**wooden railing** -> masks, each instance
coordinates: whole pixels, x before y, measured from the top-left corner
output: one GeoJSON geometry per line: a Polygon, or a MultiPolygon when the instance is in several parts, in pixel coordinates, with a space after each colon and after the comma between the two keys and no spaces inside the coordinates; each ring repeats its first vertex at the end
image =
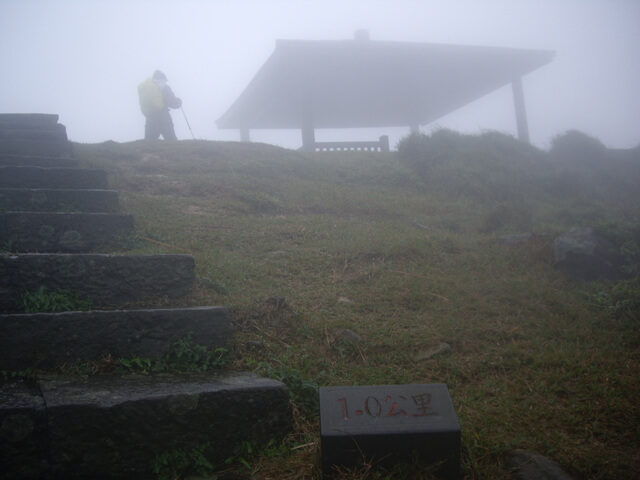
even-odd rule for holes
{"type": "Polygon", "coordinates": [[[385,135],[380,137],[378,141],[363,141],[341,142],[314,142],[314,151],[361,151],[384,152],[389,152],[389,137],[385,135]]]}

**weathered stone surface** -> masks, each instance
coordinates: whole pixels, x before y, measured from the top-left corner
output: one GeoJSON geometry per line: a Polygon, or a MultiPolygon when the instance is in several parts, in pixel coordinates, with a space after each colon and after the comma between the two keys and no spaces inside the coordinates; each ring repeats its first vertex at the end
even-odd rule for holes
{"type": "Polygon", "coordinates": [[[56,156],[67,157],[72,155],[72,143],[65,140],[52,141],[44,140],[31,140],[17,139],[5,140],[0,139],[0,153],[9,154],[35,155],[46,156],[56,156]]]}
{"type": "Polygon", "coordinates": [[[55,157],[18,155],[16,154],[0,154],[0,166],[32,166],[47,167],[51,168],[55,167],[60,168],[77,168],[78,162],[76,159],[55,157]]]}
{"type": "Polygon", "coordinates": [[[114,213],[118,211],[119,203],[117,190],[81,189],[0,189],[0,207],[1,211],[60,212],[109,213],[114,213]]]}
{"type": "Polygon", "coordinates": [[[105,305],[121,305],[128,302],[151,296],[166,296],[178,297],[186,294],[190,290],[195,279],[194,269],[195,261],[191,255],[135,255],[77,254],[30,254],[8,255],[0,255],[0,313],[18,312],[22,296],[25,291],[34,292],[44,285],[48,290],[64,289],[92,300],[96,306],[105,305]]]}
{"type": "Polygon", "coordinates": [[[108,354],[117,357],[137,356],[154,360],[164,357],[173,342],[191,337],[193,343],[214,349],[228,346],[233,334],[230,309],[226,307],[208,306],[195,308],[173,309],[75,312],[0,315],[0,364],[2,368],[17,371],[33,367],[48,369],[76,361],[96,361],[108,354]]]}
{"type": "Polygon", "coordinates": [[[67,141],[66,129],[64,125],[58,124],[47,124],[28,126],[13,124],[0,123],[0,140],[9,140],[18,139],[22,140],[51,141],[67,141]]]}
{"type": "Polygon", "coordinates": [[[590,281],[623,278],[621,267],[625,261],[620,254],[616,252],[611,242],[600,235],[593,228],[574,228],[568,232],[555,238],[553,243],[556,268],[572,279],[590,281]]]}
{"type": "Polygon", "coordinates": [[[258,445],[284,437],[292,429],[292,415],[287,386],[277,381],[258,377],[251,373],[206,374],[102,376],[78,377],[53,376],[39,379],[36,386],[19,383],[0,385],[0,479],[122,479],[149,480],[157,478],[152,469],[153,460],[157,455],[179,449],[206,448],[203,453],[212,461],[222,461],[233,453],[244,440],[258,445]]]}
{"type": "Polygon", "coordinates": [[[156,478],[151,468],[155,456],[172,450],[207,446],[204,453],[210,460],[221,461],[230,456],[243,440],[260,445],[271,439],[280,439],[291,430],[292,418],[287,389],[283,384],[274,380],[260,378],[250,373],[235,373],[216,377],[209,375],[140,375],[75,378],[56,377],[41,382],[41,387],[47,407],[52,471],[55,478],[76,479],[131,479],[140,480],[156,478]]]}
{"type": "Polygon", "coordinates": [[[133,233],[134,229],[133,215],[124,214],[98,213],[66,213],[54,212],[50,213],[34,212],[8,212],[0,215],[0,243],[13,252],[25,252],[70,253],[91,252],[105,245],[116,245],[118,240],[123,241],[133,233]]]}
{"type": "Polygon", "coordinates": [[[564,472],[559,465],[543,456],[536,453],[524,450],[516,450],[509,455],[508,461],[508,465],[512,470],[512,478],[515,480],[573,480],[573,477],[564,472]]]}
{"type": "Polygon", "coordinates": [[[15,166],[5,166],[0,168],[0,188],[48,188],[71,189],[107,189],[107,175],[105,171],[97,169],[71,168],[58,168],[15,166]]]}
{"type": "Polygon", "coordinates": [[[5,125],[9,124],[36,127],[34,126],[57,124],[59,117],[57,114],[29,113],[4,113],[0,115],[0,125],[5,125]]]}
{"type": "Polygon", "coordinates": [[[37,385],[30,383],[21,382],[0,384],[0,479],[40,479],[49,470],[46,437],[46,418],[44,401],[40,395],[37,385]]]}

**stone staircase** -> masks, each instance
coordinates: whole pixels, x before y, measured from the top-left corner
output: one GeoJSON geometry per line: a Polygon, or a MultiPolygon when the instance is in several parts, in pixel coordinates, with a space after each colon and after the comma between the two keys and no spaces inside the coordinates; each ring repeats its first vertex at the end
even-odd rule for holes
{"type": "MultiPolygon", "coordinates": [[[[50,372],[63,364],[101,360],[108,356],[155,360],[164,357],[175,342],[189,338],[195,343],[213,349],[230,346],[233,334],[230,308],[217,306],[174,309],[134,310],[113,309],[125,303],[156,296],[178,297],[189,292],[195,277],[192,255],[132,255],[101,253],[134,235],[134,218],[118,212],[118,193],[108,189],[106,172],[79,167],[64,127],[53,114],[0,114],[0,252],[0,269],[0,369],[5,377],[30,368],[50,372]],[[84,312],[20,314],[23,292],[36,292],[40,288],[69,290],[103,309],[84,312]]],[[[0,385],[0,479],[156,479],[152,466],[158,455],[197,449],[213,463],[231,456],[243,441],[258,445],[283,437],[292,429],[292,414],[286,385],[245,372],[167,374],[45,375],[17,381],[4,380],[0,385]]]]}

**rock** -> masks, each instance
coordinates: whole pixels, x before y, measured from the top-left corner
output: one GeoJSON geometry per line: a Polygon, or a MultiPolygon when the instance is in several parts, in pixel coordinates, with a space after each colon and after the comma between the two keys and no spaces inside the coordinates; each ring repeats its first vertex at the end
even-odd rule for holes
{"type": "Polygon", "coordinates": [[[574,228],[568,232],[555,238],[553,243],[555,262],[555,267],[560,271],[573,280],[595,281],[600,280],[615,280],[623,277],[622,267],[624,263],[624,259],[616,250],[612,242],[601,235],[591,228],[574,228]]]}
{"type": "Polygon", "coordinates": [[[351,330],[347,329],[339,329],[334,332],[334,335],[337,341],[341,343],[354,344],[360,344],[363,340],[361,336],[351,330]]]}
{"type": "Polygon", "coordinates": [[[429,348],[413,356],[413,361],[416,362],[427,360],[435,356],[439,355],[448,354],[452,352],[452,348],[447,342],[442,342],[435,346],[429,348]]]}
{"type": "Polygon", "coordinates": [[[510,453],[506,464],[512,469],[512,478],[515,480],[573,480],[573,477],[564,472],[558,464],[537,453],[524,450],[517,450],[510,453]]]}

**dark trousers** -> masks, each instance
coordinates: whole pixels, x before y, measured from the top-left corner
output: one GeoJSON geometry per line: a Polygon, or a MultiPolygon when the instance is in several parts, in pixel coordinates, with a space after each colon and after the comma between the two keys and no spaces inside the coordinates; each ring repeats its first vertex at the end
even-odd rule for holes
{"type": "Polygon", "coordinates": [[[160,134],[166,140],[177,140],[171,116],[168,110],[156,114],[147,116],[145,126],[145,139],[150,139],[154,140],[159,138],[160,134]]]}

